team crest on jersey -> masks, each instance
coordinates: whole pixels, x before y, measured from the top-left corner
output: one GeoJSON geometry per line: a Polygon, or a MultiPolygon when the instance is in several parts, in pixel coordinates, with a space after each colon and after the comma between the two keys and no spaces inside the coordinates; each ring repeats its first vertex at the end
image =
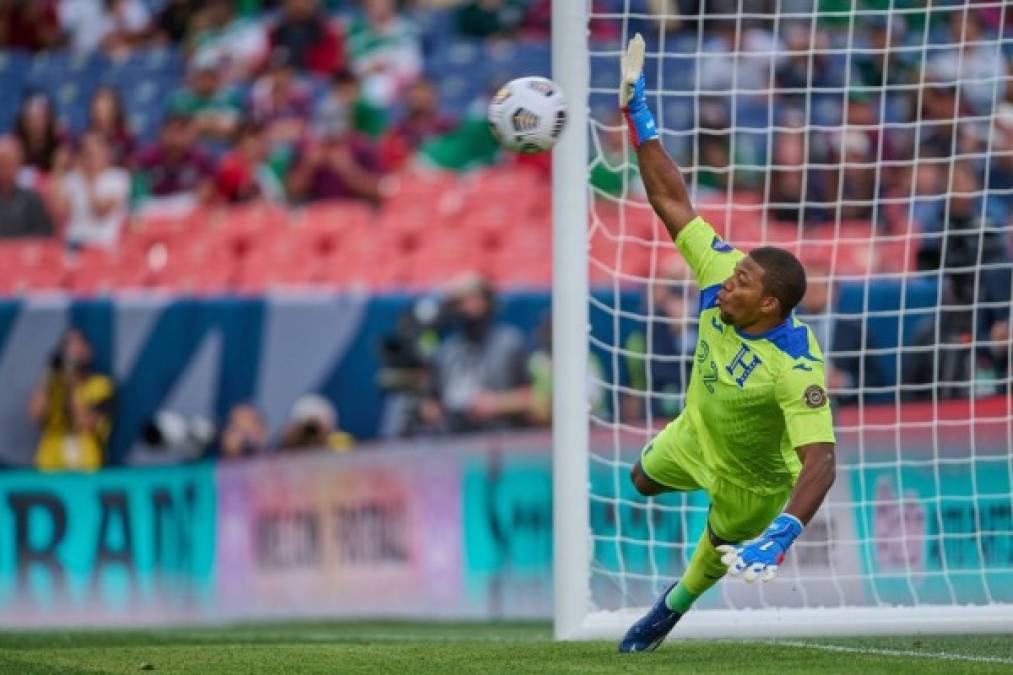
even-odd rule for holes
{"type": "Polygon", "coordinates": [[[803,397],[805,404],[809,407],[815,409],[824,406],[827,401],[826,391],[819,385],[814,384],[806,388],[803,397]]]}
{"type": "Polygon", "coordinates": [[[732,246],[723,240],[719,236],[715,236],[712,241],[711,248],[716,251],[722,253],[728,253],[734,250],[732,246]]]}

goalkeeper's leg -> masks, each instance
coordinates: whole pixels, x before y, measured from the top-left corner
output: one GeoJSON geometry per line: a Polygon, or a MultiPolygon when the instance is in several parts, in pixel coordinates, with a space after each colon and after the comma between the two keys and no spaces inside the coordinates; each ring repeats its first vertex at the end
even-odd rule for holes
{"type": "Polygon", "coordinates": [[[721,563],[721,555],[714,547],[726,542],[714,538],[708,525],[704,532],[683,577],[664,592],[646,614],[628,630],[620,644],[620,652],[633,652],[652,651],[658,647],[679,620],[699,597],[725,574],[727,567],[721,563]]]}
{"type": "MultiPolygon", "coordinates": [[[[715,477],[707,488],[711,503],[705,530],[682,578],[667,588],[645,615],[628,630],[619,647],[622,652],[650,651],[658,647],[679,620],[700,596],[719,581],[727,570],[716,547],[724,543],[737,543],[757,536],[782,509],[787,499],[788,492],[771,495],[760,495],[715,477]]],[[[645,494],[658,494],[656,488],[692,490],[695,482],[686,470],[688,463],[679,453],[675,445],[662,442],[667,440],[664,430],[643,453],[631,476],[638,490],[645,494]]]]}
{"type": "Polygon", "coordinates": [[[708,490],[711,505],[705,530],[682,578],[666,597],[666,606],[680,614],[684,614],[701,595],[719,581],[728,569],[721,561],[721,554],[715,547],[728,543],[737,543],[751,539],[759,535],[779,513],[787,499],[788,492],[766,495],[757,494],[724,480],[715,479],[708,490]]]}
{"type": "Polygon", "coordinates": [[[727,542],[714,535],[708,524],[700,538],[696,549],[685,572],[680,580],[666,595],[665,602],[667,607],[680,615],[685,614],[700,596],[719,581],[727,571],[727,566],[721,562],[721,554],[715,547],[727,542]]]}
{"type": "MultiPolygon", "coordinates": [[[[648,497],[671,491],[691,491],[702,489],[702,484],[685,468],[693,463],[680,455],[678,444],[675,440],[677,426],[673,423],[661,432],[644,448],[640,460],[635,464],[631,473],[631,479],[638,492],[648,497]]],[[[627,631],[619,646],[620,652],[635,652],[652,651],[659,646],[681,617],[681,613],[674,611],[665,603],[671,591],[679,586],[673,584],[657,600],[648,612],[627,631]]]]}

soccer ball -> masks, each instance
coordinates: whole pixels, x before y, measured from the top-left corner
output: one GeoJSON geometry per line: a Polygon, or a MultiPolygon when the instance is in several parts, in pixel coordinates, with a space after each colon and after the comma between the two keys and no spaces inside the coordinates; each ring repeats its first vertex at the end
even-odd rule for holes
{"type": "Polygon", "coordinates": [[[489,103],[487,118],[493,135],[507,149],[526,154],[544,151],[552,147],[564,129],[567,121],[567,105],[560,87],[553,81],[542,77],[530,76],[512,80],[499,89],[489,103]]]}

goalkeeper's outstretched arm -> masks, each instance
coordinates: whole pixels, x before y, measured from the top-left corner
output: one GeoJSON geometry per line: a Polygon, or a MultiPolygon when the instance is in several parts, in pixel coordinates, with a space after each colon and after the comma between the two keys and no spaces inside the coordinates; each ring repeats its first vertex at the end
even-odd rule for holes
{"type": "Polygon", "coordinates": [[[803,525],[807,525],[818,510],[834,482],[836,470],[835,447],[833,443],[815,443],[795,448],[802,462],[802,467],[796,484],[789,499],[785,512],[799,520],[803,525]]]}
{"type": "Polygon", "coordinates": [[[621,107],[628,124],[631,140],[636,149],[639,168],[649,201],[674,240],[682,228],[696,217],[682,174],[659,140],[655,123],[646,101],[643,69],[644,55],[644,41],[639,32],[630,42],[627,50],[622,59],[622,79],[619,96],[621,107]]]}
{"type": "Polygon", "coordinates": [[[716,547],[722,554],[722,561],[733,575],[742,575],[746,581],[753,581],[758,578],[767,581],[774,578],[787,550],[818,510],[834,481],[836,463],[833,443],[824,443],[806,444],[795,449],[802,460],[802,468],[797,482],[791,494],[786,508],[757,539],[738,545],[726,544],[716,547]]]}

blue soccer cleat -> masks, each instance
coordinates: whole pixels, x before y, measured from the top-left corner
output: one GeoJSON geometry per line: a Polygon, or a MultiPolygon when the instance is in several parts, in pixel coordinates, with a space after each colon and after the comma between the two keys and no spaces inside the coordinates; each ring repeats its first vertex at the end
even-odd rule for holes
{"type": "Polygon", "coordinates": [[[649,611],[628,630],[619,645],[619,651],[625,653],[653,651],[659,646],[681,617],[681,615],[667,607],[666,600],[669,593],[677,584],[673,583],[661,595],[649,611]]]}

